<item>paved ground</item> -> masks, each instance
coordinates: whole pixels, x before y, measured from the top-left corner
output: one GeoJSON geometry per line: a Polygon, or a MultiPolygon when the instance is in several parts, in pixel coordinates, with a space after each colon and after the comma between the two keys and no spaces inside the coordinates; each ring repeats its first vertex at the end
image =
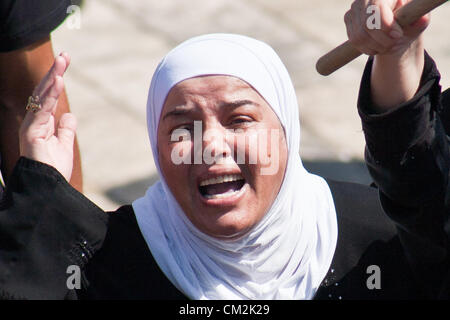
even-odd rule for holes
{"type": "MultiPolygon", "coordinates": [[[[321,0],[317,1],[295,0],[190,0],[131,0],[90,0],[83,3],[80,15],[80,28],[71,28],[75,21],[70,17],[53,35],[55,52],[68,51],[72,57],[72,64],[66,76],[66,84],[72,110],[79,120],[78,136],[82,154],[86,194],[104,209],[113,209],[142,195],[150,184],[157,179],[146,131],[145,110],[148,86],[153,72],[160,59],[173,47],[191,36],[213,32],[228,32],[244,34],[266,41],[277,51],[289,70],[299,98],[302,129],[302,156],[309,170],[328,176],[365,183],[369,181],[362,159],[364,143],[360,122],[355,110],[355,104],[361,74],[366,58],[362,57],[329,77],[322,77],[316,73],[314,66],[320,56],[346,39],[343,15],[350,6],[351,0],[321,0]]],[[[438,63],[442,72],[450,69],[450,44],[448,40],[450,5],[446,4],[434,13],[432,25],[427,32],[427,48],[438,63]]],[[[450,87],[450,74],[446,72],[442,81],[444,87],[450,87]]]]}

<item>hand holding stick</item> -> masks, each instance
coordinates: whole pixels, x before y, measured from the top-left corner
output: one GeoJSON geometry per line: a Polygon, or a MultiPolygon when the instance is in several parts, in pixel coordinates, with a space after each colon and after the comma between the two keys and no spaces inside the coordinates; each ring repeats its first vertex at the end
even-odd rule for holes
{"type": "MultiPolygon", "coordinates": [[[[316,65],[316,70],[323,76],[329,75],[343,66],[360,56],[362,53],[353,47],[349,41],[345,42],[319,59],[316,65]]],[[[408,26],[416,21],[421,17],[427,14],[434,9],[448,1],[449,0],[414,0],[395,11],[395,18],[399,25],[402,27],[408,26]]]]}

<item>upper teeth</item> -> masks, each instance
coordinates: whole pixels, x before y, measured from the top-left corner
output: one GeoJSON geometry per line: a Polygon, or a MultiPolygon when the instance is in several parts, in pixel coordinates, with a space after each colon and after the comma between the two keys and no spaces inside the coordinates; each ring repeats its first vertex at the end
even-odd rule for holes
{"type": "Polygon", "coordinates": [[[233,174],[235,175],[225,175],[209,179],[205,180],[200,183],[200,186],[204,186],[208,185],[221,183],[235,181],[241,180],[243,179],[242,175],[238,174],[233,174]]]}

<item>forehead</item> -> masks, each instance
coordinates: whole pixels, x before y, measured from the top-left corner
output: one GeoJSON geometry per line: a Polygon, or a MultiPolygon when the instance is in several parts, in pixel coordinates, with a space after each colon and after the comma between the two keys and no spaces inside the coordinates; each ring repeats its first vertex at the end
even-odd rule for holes
{"type": "Polygon", "coordinates": [[[177,84],[170,90],[166,100],[165,105],[170,104],[173,100],[177,100],[185,98],[198,96],[206,98],[208,97],[226,99],[232,99],[238,96],[248,95],[251,96],[259,96],[256,90],[251,87],[248,83],[238,78],[232,76],[216,75],[211,75],[207,76],[203,76],[187,79],[177,84]]]}

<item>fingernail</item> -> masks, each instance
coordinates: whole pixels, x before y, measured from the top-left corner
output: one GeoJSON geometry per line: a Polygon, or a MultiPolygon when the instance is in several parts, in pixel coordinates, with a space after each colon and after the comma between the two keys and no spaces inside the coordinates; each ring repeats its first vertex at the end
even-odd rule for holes
{"type": "Polygon", "coordinates": [[[389,36],[395,39],[398,39],[402,37],[403,35],[402,33],[396,30],[392,30],[394,31],[391,31],[389,35],[391,35],[389,36]]]}

